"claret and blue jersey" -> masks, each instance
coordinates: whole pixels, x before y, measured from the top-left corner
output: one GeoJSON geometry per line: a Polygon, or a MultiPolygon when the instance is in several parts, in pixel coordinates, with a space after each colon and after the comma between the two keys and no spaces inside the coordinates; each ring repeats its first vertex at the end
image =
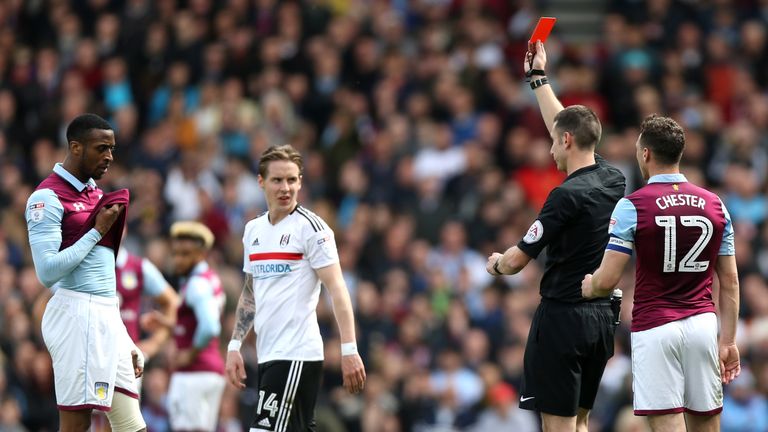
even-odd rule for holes
{"type": "Polygon", "coordinates": [[[735,255],[733,228],[730,216],[718,196],[711,192],[688,182],[683,174],[664,174],[651,177],[646,186],[619,201],[612,215],[610,225],[610,237],[607,249],[631,255],[636,250],[637,262],[632,331],[641,331],[697,314],[715,311],[712,295],[713,271],[718,255],[735,255]]]}
{"type": "Polygon", "coordinates": [[[135,342],[139,342],[141,332],[139,320],[142,306],[142,296],[156,297],[161,295],[167,283],[159,269],[147,259],[131,254],[125,248],[120,248],[116,260],[115,270],[118,296],[120,300],[120,307],[121,317],[131,338],[135,342]]]}
{"type": "Polygon", "coordinates": [[[45,286],[63,288],[82,293],[110,297],[116,296],[115,279],[115,253],[111,248],[97,245],[102,236],[93,228],[80,238],[75,238],[80,232],[83,225],[99,202],[103,194],[91,178],[84,184],[60,165],[56,164],[51,175],[45,179],[31,195],[28,200],[25,215],[27,221],[30,244],[38,278],[45,286]]]}

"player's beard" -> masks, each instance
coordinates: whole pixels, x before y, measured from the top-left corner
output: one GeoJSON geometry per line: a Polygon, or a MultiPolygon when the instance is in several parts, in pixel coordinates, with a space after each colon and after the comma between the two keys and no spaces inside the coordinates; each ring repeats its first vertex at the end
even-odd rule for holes
{"type": "Polygon", "coordinates": [[[90,177],[94,179],[95,180],[99,180],[104,176],[105,172],[106,171],[102,171],[101,167],[97,167],[91,172],[90,177]]]}

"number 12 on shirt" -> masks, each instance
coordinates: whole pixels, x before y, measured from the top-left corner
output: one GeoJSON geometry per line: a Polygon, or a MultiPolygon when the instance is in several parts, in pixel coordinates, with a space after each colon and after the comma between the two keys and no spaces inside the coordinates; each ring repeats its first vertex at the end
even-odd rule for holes
{"type": "Polygon", "coordinates": [[[676,269],[677,243],[677,222],[675,216],[655,216],[656,225],[664,228],[664,257],[663,272],[667,273],[674,272],[704,272],[709,266],[709,260],[701,261],[695,261],[703,251],[711,239],[713,234],[713,226],[710,220],[703,216],[680,216],[680,224],[684,227],[699,228],[701,232],[698,239],[684,257],[680,261],[676,269]]]}

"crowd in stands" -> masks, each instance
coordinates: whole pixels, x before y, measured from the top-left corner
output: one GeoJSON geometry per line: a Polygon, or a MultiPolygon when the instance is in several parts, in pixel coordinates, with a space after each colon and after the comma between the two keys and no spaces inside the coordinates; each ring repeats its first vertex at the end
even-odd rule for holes
{"type": "MultiPolygon", "coordinates": [[[[66,124],[82,112],[95,112],[107,118],[116,129],[116,160],[100,184],[104,190],[131,189],[126,246],[168,271],[168,227],[176,220],[200,220],[217,235],[210,261],[222,277],[228,299],[221,340],[227,344],[242,283],[242,234],[245,223],[266,209],[257,180],[258,155],[270,145],[289,143],[302,152],[305,162],[300,202],[323,217],[335,231],[342,265],[355,307],[360,349],[369,377],[363,394],[350,396],[341,389],[339,339],[327,299],[317,309],[326,344],[323,385],[317,408],[318,431],[359,432],[539,431],[537,415],[517,408],[524,347],[538,294],[543,258],[515,276],[495,278],[485,272],[486,255],[518,244],[551,189],[564,179],[548,155],[551,141],[521,70],[527,39],[546,1],[519,0],[0,0],[0,431],[55,431],[58,425],[51,362],[40,335],[40,297],[44,290],[33,271],[24,216],[26,201],[36,184],[64,157],[66,124]]],[[[549,79],[564,105],[583,104],[596,110],[604,126],[599,152],[627,175],[629,193],[644,184],[634,161],[638,124],[648,113],[668,114],[685,126],[687,145],[681,169],[688,179],[718,192],[734,220],[742,302],[738,339],[745,371],[726,391],[722,431],[768,431],[768,2],[761,0],[616,0],[605,2],[601,35],[595,42],[569,42],[568,33],[557,33],[547,42],[549,79]]],[[[632,416],[628,325],[635,276],[630,267],[620,285],[624,290],[623,320],[590,422],[592,431],[644,431],[644,419],[632,416]]],[[[148,361],[142,397],[143,412],[150,431],[168,431],[165,402],[173,345],[148,361]]],[[[221,406],[219,432],[246,431],[259,396],[251,389],[240,392],[228,386],[221,406]]],[[[242,348],[252,381],[257,353],[252,339],[242,348]]]]}

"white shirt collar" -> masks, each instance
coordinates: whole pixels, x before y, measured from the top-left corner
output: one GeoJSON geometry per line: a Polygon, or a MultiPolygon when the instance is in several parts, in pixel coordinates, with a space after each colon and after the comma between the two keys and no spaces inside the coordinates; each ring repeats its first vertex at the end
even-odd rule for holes
{"type": "Polygon", "coordinates": [[[87,186],[96,187],[95,181],[91,178],[85,183],[82,182],[65,169],[61,163],[56,163],[52,171],[57,174],[68,182],[80,192],[82,192],[87,186]]]}
{"type": "Polygon", "coordinates": [[[687,182],[686,178],[683,174],[679,173],[673,174],[658,174],[650,177],[647,183],[649,184],[654,183],[678,183],[687,182]]]}

